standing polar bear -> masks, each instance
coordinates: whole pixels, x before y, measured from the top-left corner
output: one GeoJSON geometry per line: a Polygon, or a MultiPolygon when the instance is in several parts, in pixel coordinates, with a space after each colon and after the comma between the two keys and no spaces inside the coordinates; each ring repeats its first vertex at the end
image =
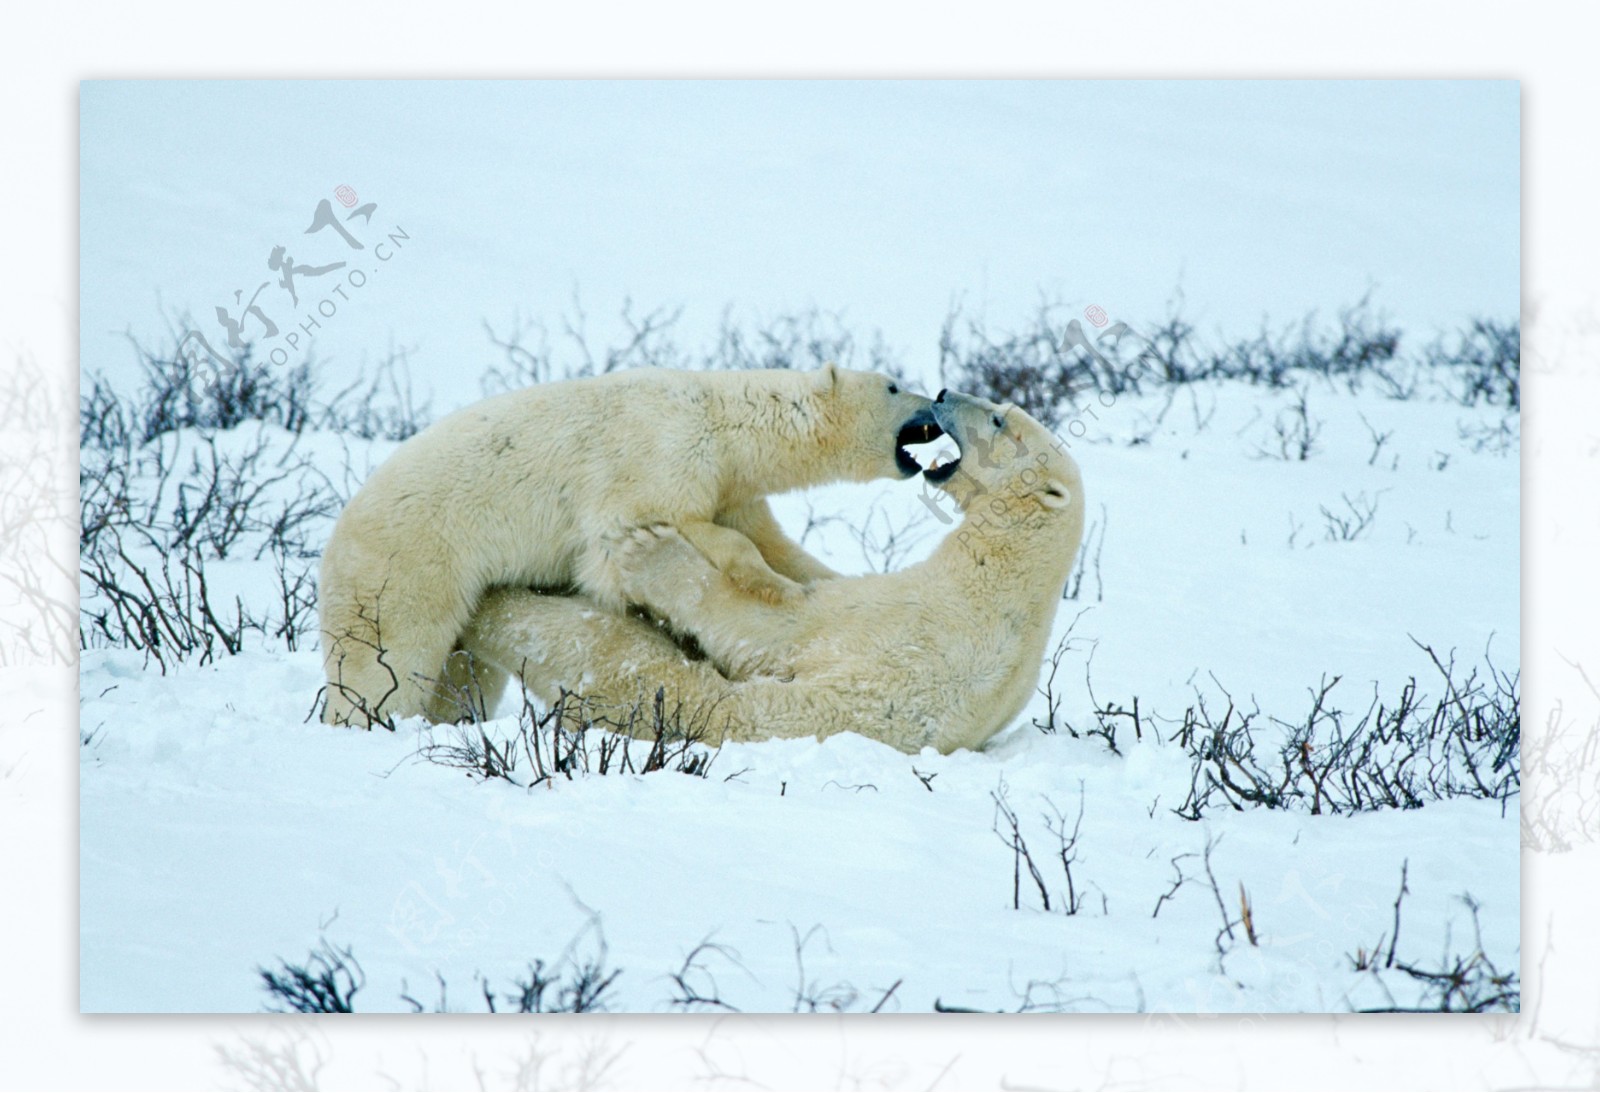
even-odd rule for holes
{"type": "Polygon", "coordinates": [[[1059,600],[1083,535],[1084,499],[1079,468],[1053,435],[1019,409],[944,391],[932,409],[936,422],[961,448],[962,458],[924,472],[927,479],[950,495],[965,515],[927,560],[895,573],[827,581],[780,605],[747,598],[672,529],[642,529],[624,547],[627,596],[699,643],[709,660],[692,660],[669,638],[648,622],[598,611],[585,599],[502,588],[486,597],[462,641],[472,655],[521,676],[525,687],[548,702],[567,692],[583,698],[589,712],[624,728],[636,723],[629,713],[662,689],[665,701],[707,728],[711,741],[824,736],[851,730],[913,754],[930,745],[941,752],[978,748],[1019,714],[1034,690],[1059,600]]]}
{"type": "Polygon", "coordinates": [[[710,373],[646,369],[532,387],[485,400],[440,420],[404,443],[375,471],[341,513],[323,556],[319,584],[319,618],[327,683],[324,721],[364,726],[380,718],[420,714],[443,721],[459,715],[464,697],[491,695],[506,678],[453,652],[483,592],[499,584],[579,590],[607,610],[622,611],[627,599],[618,549],[639,526],[671,524],[743,594],[775,603],[796,596],[807,583],[837,575],[783,535],[764,498],[771,494],[838,481],[913,476],[920,468],[904,446],[936,438],[928,399],[902,390],[887,376],[828,366],[816,371],[766,370],[710,373]]]}

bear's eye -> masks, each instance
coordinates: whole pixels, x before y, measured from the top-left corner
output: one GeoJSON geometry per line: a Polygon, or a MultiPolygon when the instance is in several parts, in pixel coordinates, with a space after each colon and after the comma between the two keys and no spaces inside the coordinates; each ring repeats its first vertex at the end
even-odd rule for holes
{"type": "Polygon", "coordinates": [[[992,417],[992,422],[997,429],[1002,429],[1004,426],[1003,416],[997,414],[992,417]]]}
{"type": "Polygon", "coordinates": [[[898,385],[892,382],[888,386],[888,394],[895,395],[899,393],[898,385]]]}

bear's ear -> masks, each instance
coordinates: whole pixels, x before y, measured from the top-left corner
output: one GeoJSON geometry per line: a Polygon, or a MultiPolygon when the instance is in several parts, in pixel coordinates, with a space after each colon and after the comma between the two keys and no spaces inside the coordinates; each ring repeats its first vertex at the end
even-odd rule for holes
{"type": "Polygon", "coordinates": [[[816,372],[816,386],[823,391],[830,391],[838,386],[839,378],[839,370],[836,362],[828,361],[816,372]]]}
{"type": "Polygon", "coordinates": [[[1047,508],[1058,509],[1067,507],[1072,502],[1072,492],[1065,482],[1059,479],[1051,477],[1038,492],[1042,502],[1047,508]]]}

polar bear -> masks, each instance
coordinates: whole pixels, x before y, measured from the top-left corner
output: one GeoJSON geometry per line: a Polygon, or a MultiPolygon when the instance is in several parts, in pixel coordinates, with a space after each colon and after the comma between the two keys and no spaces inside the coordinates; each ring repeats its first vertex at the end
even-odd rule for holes
{"type": "Polygon", "coordinates": [[[744,595],[671,528],[637,530],[624,549],[625,593],[702,647],[708,659],[690,659],[670,637],[648,621],[605,613],[586,600],[503,588],[486,597],[462,640],[468,653],[520,675],[527,689],[548,702],[564,692],[582,697],[595,714],[625,726],[629,710],[663,690],[666,702],[694,713],[722,740],[806,737],[853,731],[913,754],[928,745],[942,752],[979,747],[1018,715],[1034,691],[1055,613],[1083,534],[1084,500],[1080,471],[1059,440],[1018,408],[945,391],[932,408],[937,425],[957,443],[962,457],[924,472],[926,479],[951,496],[965,516],[926,560],[898,572],[827,581],[782,604],[766,604],[744,595]]]}
{"type": "Polygon", "coordinates": [[[742,594],[777,602],[795,596],[810,582],[838,576],[782,533],[764,498],[770,494],[837,481],[913,476],[921,470],[904,446],[936,438],[929,402],[881,374],[844,370],[830,364],[817,371],[766,370],[699,372],[646,369],[537,386],[490,398],[444,418],[402,444],[371,476],[341,513],[322,559],[319,589],[319,617],[327,682],[324,721],[365,726],[371,719],[419,714],[442,721],[462,713],[462,699],[492,697],[505,678],[452,652],[483,591],[500,584],[579,590],[607,610],[621,611],[626,600],[617,549],[636,527],[671,524],[742,594]]]}

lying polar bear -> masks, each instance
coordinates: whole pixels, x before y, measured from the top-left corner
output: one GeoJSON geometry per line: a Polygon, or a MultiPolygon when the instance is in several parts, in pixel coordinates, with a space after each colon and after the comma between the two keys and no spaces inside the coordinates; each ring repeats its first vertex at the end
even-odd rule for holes
{"type": "Polygon", "coordinates": [[[701,645],[709,660],[691,660],[674,641],[648,622],[600,611],[586,599],[503,589],[486,596],[462,641],[469,654],[520,676],[528,690],[549,702],[565,691],[584,698],[596,714],[627,725],[628,712],[663,688],[667,703],[698,712],[725,741],[827,735],[850,730],[906,751],[976,749],[1018,715],[1035,688],[1057,606],[1083,534],[1084,500],[1079,469],[1054,436],[1018,408],[943,391],[932,408],[936,423],[959,445],[964,457],[926,472],[926,478],[951,496],[966,515],[927,560],[896,573],[827,581],[795,600],[771,606],[744,596],[682,537],[667,528],[635,532],[625,549],[625,593],[701,645]]]}
{"type": "Polygon", "coordinates": [[[402,444],[366,482],[340,515],[320,565],[319,610],[327,682],[324,721],[364,726],[381,717],[423,714],[436,721],[460,716],[464,693],[493,696],[505,677],[452,653],[483,591],[500,584],[577,589],[606,610],[623,610],[625,570],[617,554],[635,528],[662,523],[673,526],[741,593],[775,602],[797,596],[808,582],[838,576],[782,534],[765,500],[766,495],[838,481],[911,476],[921,470],[904,446],[936,438],[927,398],[903,391],[887,376],[828,366],[818,371],[689,372],[647,369],[531,387],[486,400],[446,417],[402,444]]]}

